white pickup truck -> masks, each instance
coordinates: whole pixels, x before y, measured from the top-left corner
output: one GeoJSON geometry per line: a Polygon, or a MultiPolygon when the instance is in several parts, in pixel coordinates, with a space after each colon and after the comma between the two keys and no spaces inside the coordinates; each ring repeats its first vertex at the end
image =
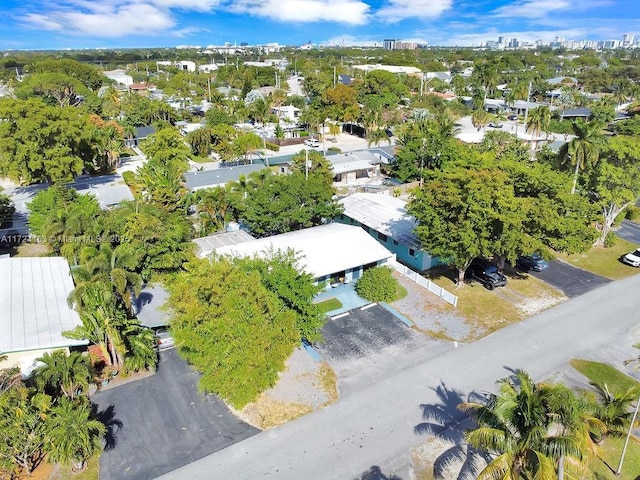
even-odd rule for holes
{"type": "Polygon", "coordinates": [[[624,255],[623,260],[622,258],[623,263],[625,263],[634,267],[640,267],[640,249],[636,249],[634,252],[624,255]]]}

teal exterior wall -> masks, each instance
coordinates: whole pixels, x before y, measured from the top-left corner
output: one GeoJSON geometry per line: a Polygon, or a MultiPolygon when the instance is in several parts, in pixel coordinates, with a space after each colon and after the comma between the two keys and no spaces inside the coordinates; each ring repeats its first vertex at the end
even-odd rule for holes
{"type": "Polygon", "coordinates": [[[427,270],[442,264],[438,257],[432,257],[427,251],[413,249],[406,245],[393,239],[392,237],[386,236],[366,226],[342,213],[337,219],[338,222],[350,225],[360,226],[387,249],[396,255],[397,260],[415,270],[420,271],[427,270]]]}

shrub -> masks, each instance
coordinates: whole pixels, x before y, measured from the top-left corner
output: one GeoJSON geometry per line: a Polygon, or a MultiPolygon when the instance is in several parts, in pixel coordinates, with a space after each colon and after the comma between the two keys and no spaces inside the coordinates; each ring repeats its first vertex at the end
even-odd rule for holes
{"type": "Polygon", "coordinates": [[[639,207],[635,205],[630,205],[626,210],[625,215],[626,219],[627,219],[631,221],[635,221],[639,219],[640,217],[640,207],[639,207]]]}
{"type": "Polygon", "coordinates": [[[608,232],[606,236],[604,242],[605,249],[606,248],[610,248],[614,246],[617,240],[617,236],[612,232],[608,232]]]}
{"type": "Polygon", "coordinates": [[[341,151],[341,149],[337,147],[330,147],[326,149],[329,151],[336,152],[340,153],[341,151]]]}
{"type": "Polygon", "coordinates": [[[130,171],[125,171],[122,175],[124,182],[129,186],[135,185],[136,184],[134,172],[130,171]]]}
{"type": "Polygon", "coordinates": [[[367,300],[373,302],[392,302],[395,298],[398,285],[398,281],[393,276],[393,269],[388,266],[380,266],[366,270],[361,278],[357,282],[355,288],[358,295],[367,300]]]}
{"type": "Polygon", "coordinates": [[[266,142],[265,145],[266,148],[272,151],[274,151],[276,152],[280,150],[280,146],[274,143],[268,142],[266,142]]]}
{"type": "Polygon", "coordinates": [[[309,132],[305,131],[301,131],[300,133],[299,131],[299,136],[302,137],[308,137],[310,135],[309,132]]]}

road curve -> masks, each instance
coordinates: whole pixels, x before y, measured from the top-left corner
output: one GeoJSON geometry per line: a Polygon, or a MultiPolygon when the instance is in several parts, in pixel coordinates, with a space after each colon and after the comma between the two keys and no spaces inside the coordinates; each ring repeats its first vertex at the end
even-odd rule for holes
{"type": "Polygon", "coordinates": [[[568,360],[576,356],[588,357],[590,352],[597,351],[617,342],[625,345],[630,342],[629,330],[640,323],[640,275],[614,282],[519,323],[505,328],[477,342],[459,347],[352,394],[333,405],[277,428],[269,430],[160,477],[164,480],[235,479],[349,479],[376,465],[384,465],[387,461],[406,454],[408,450],[425,438],[414,434],[414,427],[422,421],[420,404],[440,403],[433,389],[442,383],[466,396],[473,391],[482,392],[493,390],[496,379],[510,375],[509,369],[523,368],[538,380],[565,366],[568,360]]]}

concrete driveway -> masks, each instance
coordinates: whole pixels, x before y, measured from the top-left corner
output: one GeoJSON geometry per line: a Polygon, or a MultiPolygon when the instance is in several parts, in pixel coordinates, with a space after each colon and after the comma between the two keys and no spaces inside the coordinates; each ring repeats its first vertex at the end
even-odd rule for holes
{"type": "Polygon", "coordinates": [[[567,263],[555,260],[549,263],[549,268],[540,272],[529,271],[528,273],[540,279],[561,290],[568,297],[575,297],[586,293],[610,282],[611,280],[595,274],[575,267],[567,263]]]}
{"type": "Polygon", "coordinates": [[[619,229],[615,232],[617,236],[626,240],[633,243],[640,245],[640,224],[627,220],[623,220],[621,225],[619,229]]]}
{"type": "Polygon", "coordinates": [[[202,395],[197,392],[198,375],[179,357],[175,348],[162,352],[157,373],[151,376],[96,393],[91,400],[97,403],[101,418],[108,426],[107,447],[100,458],[100,480],[152,479],[247,438],[260,432],[234,416],[220,399],[213,395],[202,395]]]}

